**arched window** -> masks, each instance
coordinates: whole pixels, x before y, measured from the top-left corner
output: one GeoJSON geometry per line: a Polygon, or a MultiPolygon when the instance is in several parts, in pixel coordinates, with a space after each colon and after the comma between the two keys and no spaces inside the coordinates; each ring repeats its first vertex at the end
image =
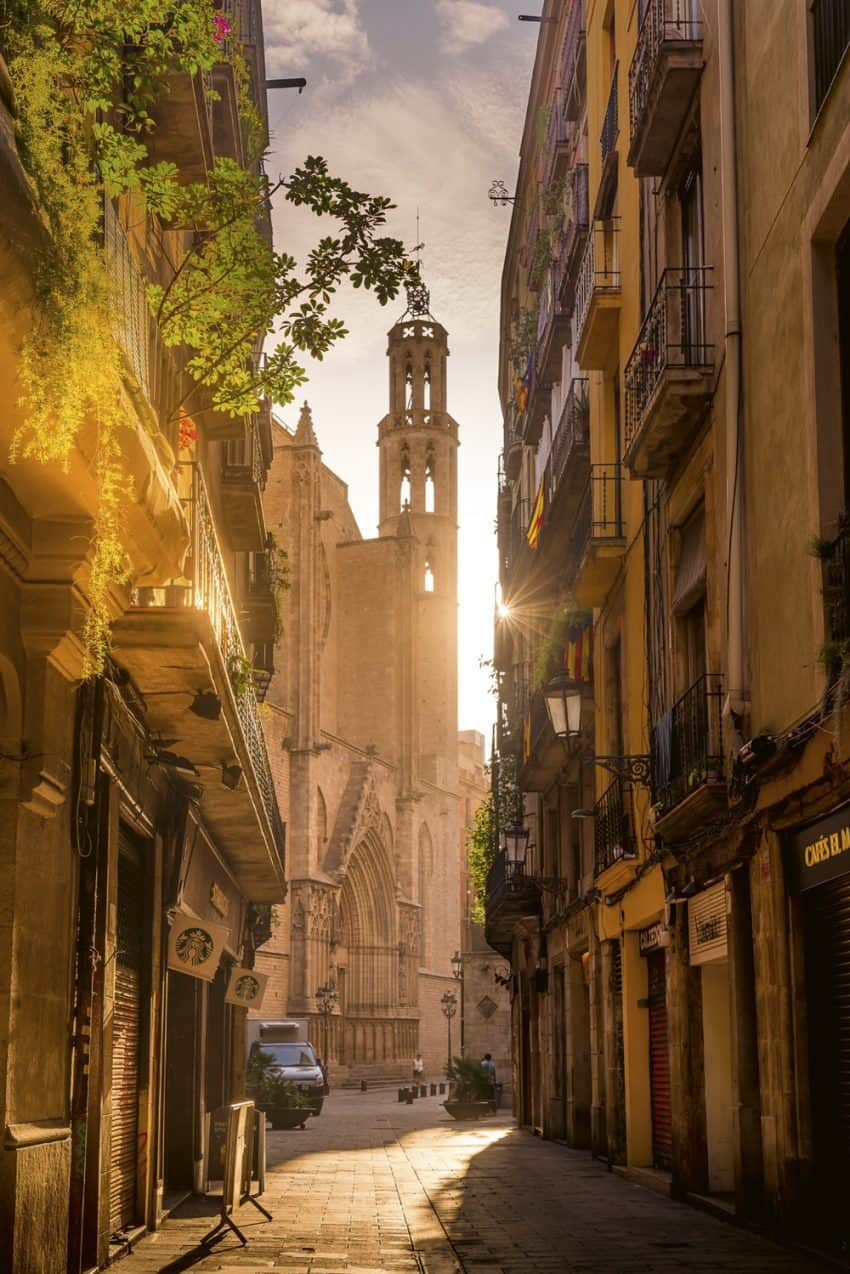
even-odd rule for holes
{"type": "Polygon", "coordinates": [[[412,492],[411,484],[409,451],[406,445],[402,448],[401,455],[401,476],[400,499],[400,507],[401,511],[409,510],[411,506],[412,492]]]}
{"type": "Polygon", "coordinates": [[[323,860],[328,838],[327,813],[327,806],[321,788],[317,786],[316,791],[316,820],[317,844],[319,855],[319,861],[323,860]]]}
{"type": "Polygon", "coordinates": [[[435,513],[435,494],[434,461],[433,448],[429,447],[426,459],[425,482],[425,513],[435,513]]]}
{"type": "Polygon", "coordinates": [[[409,357],[406,363],[405,378],[405,405],[407,411],[413,408],[413,367],[411,359],[409,357]]]}
{"type": "Polygon", "coordinates": [[[424,409],[429,412],[431,408],[431,370],[430,357],[426,356],[424,372],[424,409]]]}
{"type": "Polygon", "coordinates": [[[425,564],[424,581],[424,592],[433,593],[435,589],[435,577],[430,556],[426,560],[425,564]]]}

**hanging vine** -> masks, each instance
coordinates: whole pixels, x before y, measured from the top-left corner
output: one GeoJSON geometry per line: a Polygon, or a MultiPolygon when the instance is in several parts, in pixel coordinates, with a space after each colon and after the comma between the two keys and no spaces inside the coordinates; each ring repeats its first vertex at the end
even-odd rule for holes
{"type": "MultiPolygon", "coordinates": [[[[45,225],[45,243],[33,260],[34,309],[32,326],[21,351],[20,374],[25,421],[13,440],[13,458],[23,456],[67,467],[77,445],[90,457],[98,488],[89,588],[90,608],[85,626],[86,674],[101,672],[109,643],[110,595],[128,576],[128,562],[120,540],[121,512],[134,495],[122,468],[123,363],[115,316],[116,296],[103,245],[103,201],[127,195],[158,231],[172,270],[169,282],[148,285],[148,299],[167,347],[188,349],[185,368],[196,384],[188,396],[193,418],[211,409],[239,417],[257,410],[262,397],[287,404],[305,378],[300,353],[321,359],[346,332],[343,322],[327,312],[342,280],[372,290],[383,305],[417,274],[400,241],[380,234],[392,205],[386,198],[365,195],[329,173],[323,159],[311,157],[288,178],[272,186],[259,163],[266,138],[236,30],[210,0],[84,0],[13,0],[5,5],[0,44],[14,89],[18,149],[45,225]],[[155,109],[177,73],[196,75],[228,60],[233,68],[247,167],[218,155],[206,182],[187,182],[174,163],[151,161],[155,109]],[[290,202],[337,221],[340,230],[319,240],[300,271],[293,256],[273,251],[263,233],[272,197],[279,189],[290,202]],[[277,343],[263,364],[258,356],[264,340],[277,327],[277,343]],[[212,406],[196,405],[203,388],[212,406]]],[[[186,396],[173,412],[187,411],[186,396]]]]}

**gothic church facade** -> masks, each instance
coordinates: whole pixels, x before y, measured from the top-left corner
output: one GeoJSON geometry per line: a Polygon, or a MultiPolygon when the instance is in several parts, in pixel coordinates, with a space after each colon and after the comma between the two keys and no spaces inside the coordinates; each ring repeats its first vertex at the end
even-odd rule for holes
{"type": "Polygon", "coordinates": [[[279,428],[265,496],[266,521],[288,558],[290,578],[265,723],[287,835],[288,894],[273,938],[258,956],[258,967],[271,975],[261,1017],[309,1017],[311,1036],[328,1056],[335,1079],[408,1074],[410,1060],[419,1049],[433,1075],[446,1064],[446,1022],[439,1003],[446,990],[456,990],[449,959],[461,944],[463,831],[458,792],[457,670],[457,425],[446,409],[447,331],[430,315],[425,289],[410,293],[408,310],[389,332],[389,410],[378,425],[380,512],[377,538],[363,538],[349,506],[346,484],[324,464],[307,405],[294,434],[279,428]],[[338,1002],[330,1019],[322,1019],[315,992],[333,986],[338,1002]]]}

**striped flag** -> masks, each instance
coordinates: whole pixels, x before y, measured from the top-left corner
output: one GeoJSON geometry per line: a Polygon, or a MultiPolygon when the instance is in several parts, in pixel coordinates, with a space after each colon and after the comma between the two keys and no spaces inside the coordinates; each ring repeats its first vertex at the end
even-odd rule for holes
{"type": "Polygon", "coordinates": [[[593,629],[592,624],[588,624],[583,629],[568,629],[564,652],[564,668],[568,676],[578,682],[593,682],[593,629]]]}
{"type": "Polygon", "coordinates": [[[526,538],[530,548],[534,549],[538,548],[544,513],[544,479],[541,478],[531,517],[526,534],[526,538]]]}

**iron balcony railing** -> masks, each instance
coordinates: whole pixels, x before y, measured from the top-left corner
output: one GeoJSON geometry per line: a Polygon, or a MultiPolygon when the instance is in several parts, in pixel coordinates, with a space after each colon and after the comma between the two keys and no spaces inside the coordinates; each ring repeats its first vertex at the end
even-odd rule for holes
{"type": "Polygon", "coordinates": [[[161,430],[177,455],[178,429],[179,380],[172,356],[163,343],[159,326],[148,304],[146,283],[135,261],[125,233],[111,200],[104,198],[104,245],[112,289],[115,332],[130,371],[157,419],[161,430]]]}
{"type": "Polygon", "coordinates": [[[616,463],[606,464],[598,463],[592,465],[579,503],[571,533],[567,557],[569,577],[574,577],[592,544],[619,541],[623,536],[622,499],[622,481],[621,466],[616,463]]]}
{"type": "Polygon", "coordinates": [[[616,293],[620,288],[619,249],[619,227],[615,218],[594,221],[589,230],[576,284],[573,318],[573,350],[578,348],[594,296],[603,293],[616,293]]]}
{"type": "Polygon", "coordinates": [[[706,341],[706,295],[710,285],[711,269],[703,267],[664,270],[625,370],[625,441],[627,449],[640,428],[648,405],[663,374],[671,368],[705,369],[713,364],[713,346],[706,341]]]}
{"type": "Polygon", "coordinates": [[[572,134],[571,125],[565,114],[565,98],[563,90],[559,88],[554,93],[550,111],[545,151],[544,174],[544,186],[548,187],[560,160],[564,162],[572,134]]]}
{"type": "Polygon", "coordinates": [[[723,693],[720,674],[705,673],[691,686],[653,728],[651,744],[654,800],[665,813],[681,802],[696,788],[706,782],[721,782],[723,778],[722,718],[723,693]]]}
{"type": "Polygon", "coordinates": [[[249,478],[261,491],[265,486],[267,474],[261,443],[260,430],[256,418],[251,416],[246,437],[242,439],[227,441],[223,461],[223,475],[225,479],[242,479],[249,478]]]}
{"type": "Polygon", "coordinates": [[[551,457],[552,473],[552,490],[557,490],[569,461],[578,446],[587,446],[589,442],[589,410],[587,377],[577,377],[572,379],[568,393],[564,402],[553,441],[551,457]]]}
{"type": "Polygon", "coordinates": [[[594,850],[595,874],[599,875],[618,861],[635,857],[637,848],[633,827],[632,804],[632,787],[621,778],[615,778],[594,806],[594,850]]]}
{"type": "Polygon", "coordinates": [[[618,120],[618,80],[619,62],[614,67],[611,84],[600,136],[601,154],[602,166],[615,147],[619,131],[618,120]]]}
{"type": "Polygon", "coordinates": [[[566,295],[575,270],[575,258],[579,245],[583,242],[588,228],[589,210],[588,187],[588,167],[586,163],[574,164],[569,176],[568,189],[568,207],[565,228],[560,252],[561,274],[561,299],[568,309],[572,310],[574,297],[571,292],[566,295]]]}
{"type": "Polygon", "coordinates": [[[254,689],[249,675],[251,664],[247,657],[216,531],[206,485],[199,467],[193,464],[191,497],[184,502],[191,530],[191,557],[187,561],[187,577],[164,588],[139,589],[135,598],[137,605],[149,607],[173,606],[193,608],[207,614],[231,684],[237,715],[256,784],[275,845],[282,859],[284,842],[284,830],[277,803],[274,786],[254,689]]]}
{"type": "Polygon", "coordinates": [[[815,90],[815,110],[819,111],[826,97],[850,43],[850,4],[845,0],[810,0],[815,90]]]}
{"type": "Polygon", "coordinates": [[[636,48],[629,70],[629,102],[630,134],[634,139],[647,104],[662,45],[697,41],[701,36],[701,24],[692,14],[692,0],[648,0],[638,36],[636,48]]]}
{"type": "Polygon", "coordinates": [[[565,95],[565,109],[569,118],[576,119],[580,113],[580,105],[583,94],[582,85],[576,82],[582,46],[585,38],[585,25],[584,0],[573,0],[566,27],[560,65],[560,82],[565,95]]]}

